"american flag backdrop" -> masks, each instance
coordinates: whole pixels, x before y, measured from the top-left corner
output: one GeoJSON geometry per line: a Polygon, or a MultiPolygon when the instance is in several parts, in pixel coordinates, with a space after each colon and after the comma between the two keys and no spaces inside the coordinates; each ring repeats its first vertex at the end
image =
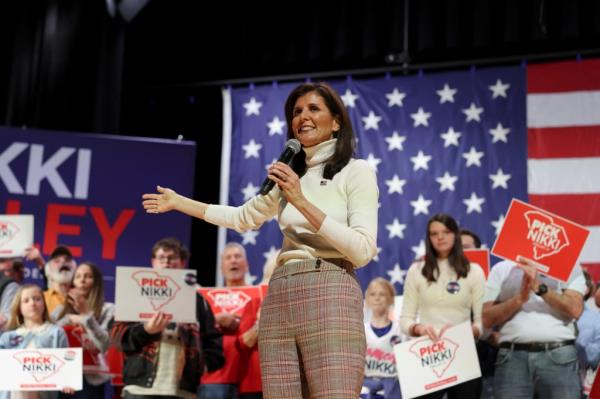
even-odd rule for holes
{"type": "MultiPolygon", "coordinates": [[[[364,289],[371,279],[380,276],[390,279],[401,294],[405,273],[413,260],[424,254],[425,224],[434,213],[445,212],[454,216],[462,226],[477,232],[488,247],[492,246],[511,198],[528,199],[528,163],[527,66],[513,66],[438,73],[421,73],[415,76],[385,76],[368,79],[348,78],[329,82],[340,94],[349,112],[358,141],[356,156],[367,160],[377,172],[380,195],[378,240],[379,256],[357,273],[364,289]]],[[[266,167],[278,157],[285,143],[287,129],[283,109],[286,97],[299,82],[273,84],[223,89],[224,126],[221,177],[221,204],[240,205],[256,194],[266,174],[266,167]]],[[[250,264],[251,283],[261,280],[263,263],[281,244],[282,237],[276,221],[272,220],[257,230],[240,234],[234,231],[221,229],[219,239],[220,250],[226,241],[238,241],[246,247],[250,264]]]]}

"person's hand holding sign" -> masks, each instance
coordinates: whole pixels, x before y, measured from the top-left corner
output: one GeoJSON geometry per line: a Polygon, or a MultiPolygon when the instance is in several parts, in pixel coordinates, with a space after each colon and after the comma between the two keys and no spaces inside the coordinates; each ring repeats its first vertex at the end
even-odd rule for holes
{"type": "Polygon", "coordinates": [[[168,317],[162,312],[156,312],[144,325],[144,329],[148,334],[152,335],[157,334],[162,332],[170,322],[168,317]]]}
{"type": "Polygon", "coordinates": [[[418,336],[428,336],[429,339],[434,342],[438,341],[445,330],[447,326],[442,329],[438,335],[436,329],[431,325],[423,324],[419,324],[415,324],[412,328],[413,335],[418,336]]]}
{"type": "Polygon", "coordinates": [[[524,273],[524,278],[527,278],[528,284],[531,290],[535,292],[538,292],[540,282],[538,280],[538,271],[536,266],[534,262],[526,258],[520,256],[518,259],[518,267],[522,269],[524,273]]]}

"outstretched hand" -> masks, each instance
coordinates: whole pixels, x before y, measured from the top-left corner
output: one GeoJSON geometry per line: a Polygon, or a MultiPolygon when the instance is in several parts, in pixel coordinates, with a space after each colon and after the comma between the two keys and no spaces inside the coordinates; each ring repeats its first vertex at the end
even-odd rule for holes
{"type": "Polygon", "coordinates": [[[158,193],[151,193],[143,194],[143,200],[142,204],[147,213],[164,213],[172,210],[176,208],[176,204],[179,196],[174,190],[167,188],[157,186],[158,193]]]}

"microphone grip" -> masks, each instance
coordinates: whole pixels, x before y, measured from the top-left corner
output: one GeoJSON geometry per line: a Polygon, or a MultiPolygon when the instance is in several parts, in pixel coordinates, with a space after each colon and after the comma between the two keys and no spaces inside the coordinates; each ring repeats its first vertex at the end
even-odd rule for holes
{"type": "MultiPolygon", "coordinates": [[[[275,182],[267,177],[266,177],[261,186],[259,193],[264,196],[268,194],[275,185],[275,182]]],[[[282,162],[286,164],[290,163],[295,153],[292,148],[286,147],[284,151],[281,155],[277,162],[282,162]]]]}
{"type": "Polygon", "coordinates": [[[274,186],[275,184],[275,182],[267,177],[262,184],[259,192],[261,196],[262,195],[267,195],[274,186]]]}

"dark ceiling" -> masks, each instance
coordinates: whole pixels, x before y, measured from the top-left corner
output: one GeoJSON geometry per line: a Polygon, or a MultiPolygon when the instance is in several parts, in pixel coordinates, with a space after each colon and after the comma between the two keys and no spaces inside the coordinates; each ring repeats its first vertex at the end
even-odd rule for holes
{"type": "MultiPolygon", "coordinates": [[[[311,74],[314,78],[366,73],[411,73],[420,68],[424,70],[467,67],[472,64],[494,64],[600,55],[600,0],[325,0],[318,2],[243,2],[163,0],[144,0],[20,0],[0,3],[0,114],[4,125],[71,131],[109,133],[174,138],[181,134],[197,143],[196,187],[195,196],[209,202],[218,202],[221,132],[221,105],[220,88],[223,83],[245,84],[262,80],[300,78],[311,74]],[[108,11],[110,4],[141,9],[130,21],[108,11]]],[[[192,235],[192,251],[207,259],[215,259],[216,229],[203,223],[194,223],[192,235]]],[[[209,285],[214,277],[212,267],[200,271],[200,280],[209,285]]]]}

